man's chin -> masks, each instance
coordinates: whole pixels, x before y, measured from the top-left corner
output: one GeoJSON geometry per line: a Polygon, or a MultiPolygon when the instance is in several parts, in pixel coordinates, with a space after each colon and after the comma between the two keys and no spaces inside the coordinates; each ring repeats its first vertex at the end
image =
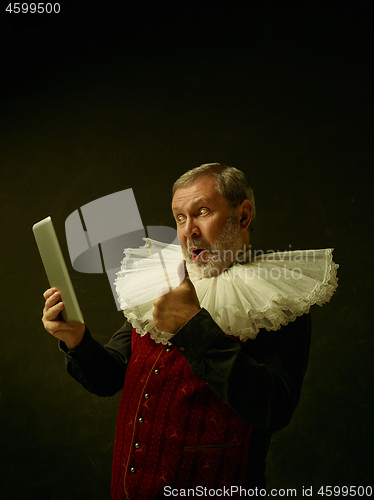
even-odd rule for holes
{"type": "Polygon", "coordinates": [[[217,277],[223,270],[223,268],[219,268],[217,265],[210,262],[198,262],[190,260],[186,261],[187,265],[187,269],[191,279],[197,279],[217,277]]]}

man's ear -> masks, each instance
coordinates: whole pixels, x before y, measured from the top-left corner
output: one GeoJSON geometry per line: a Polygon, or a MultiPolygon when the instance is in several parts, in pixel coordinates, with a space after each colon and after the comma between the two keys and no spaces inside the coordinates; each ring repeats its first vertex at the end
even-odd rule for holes
{"type": "Polygon", "coordinates": [[[249,226],[252,219],[252,207],[250,201],[246,198],[239,206],[239,221],[241,230],[247,230],[249,226]]]}

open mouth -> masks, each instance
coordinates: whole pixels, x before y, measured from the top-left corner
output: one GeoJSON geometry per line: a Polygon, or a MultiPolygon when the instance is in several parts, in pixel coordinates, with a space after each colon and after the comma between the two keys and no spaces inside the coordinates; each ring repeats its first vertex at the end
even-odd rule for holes
{"type": "Polygon", "coordinates": [[[193,248],[191,251],[191,256],[193,261],[196,261],[201,257],[202,253],[208,251],[204,248],[193,248]]]}

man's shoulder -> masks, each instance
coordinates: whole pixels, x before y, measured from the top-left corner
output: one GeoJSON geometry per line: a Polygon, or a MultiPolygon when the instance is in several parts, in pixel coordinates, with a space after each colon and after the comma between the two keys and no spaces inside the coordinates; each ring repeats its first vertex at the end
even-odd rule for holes
{"type": "Polygon", "coordinates": [[[296,317],[295,319],[290,320],[287,324],[283,325],[277,330],[271,330],[261,329],[258,334],[257,338],[263,336],[277,336],[286,337],[291,336],[297,334],[308,333],[311,329],[311,321],[310,314],[306,313],[296,317]]]}
{"type": "Polygon", "coordinates": [[[271,330],[261,329],[255,339],[246,341],[243,346],[244,350],[248,352],[273,352],[282,349],[293,348],[297,350],[302,346],[307,346],[310,344],[311,330],[311,319],[309,313],[297,317],[292,321],[277,330],[271,330]]]}

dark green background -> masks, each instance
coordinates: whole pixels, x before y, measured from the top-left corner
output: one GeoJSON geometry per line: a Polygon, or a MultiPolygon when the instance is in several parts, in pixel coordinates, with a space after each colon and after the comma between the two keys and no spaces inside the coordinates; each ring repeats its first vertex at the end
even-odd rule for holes
{"type": "Polygon", "coordinates": [[[79,274],[71,269],[64,231],[65,218],[80,206],[121,189],[133,188],[144,225],[174,225],[170,212],[170,189],[174,180],[186,170],[205,162],[220,161],[244,169],[254,186],[259,220],[251,242],[257,249],[276,250],[334,247],[339,270],[339,288],[328,305],[312,309],[313,333],[310,361],[301,401],[290,426],[274,435],[268,458],[267,479],[270,488],[296,488],[335,485],[369,485],[372,481],[372,424],[373,348],[371,303],[372,279],[372,116],[370,2],[227,2],[123,2],[122,7],[78,1],[55,18],[1,14],[0,186],[1,212],[1,330],[0,407],[1,499],[109,500],[111,461],[119,395],[103,400],[86,392],[67,375],[55,341],[41,325],[42,293],[48,285],[31,231],[32,224],[48,215],[52,215],[87,324],[99,341],[106,342],[123,321],[122,313],[117,312],[106,275],[79,274]]]}

